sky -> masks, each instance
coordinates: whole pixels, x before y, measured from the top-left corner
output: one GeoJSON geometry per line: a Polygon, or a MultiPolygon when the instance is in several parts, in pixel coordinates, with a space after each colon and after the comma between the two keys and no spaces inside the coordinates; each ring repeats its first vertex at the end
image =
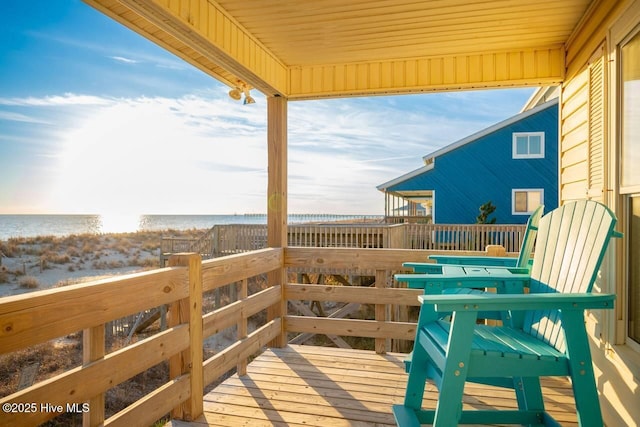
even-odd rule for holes
{"type": "MultiPolygon", "coordinates": [[[[135,214],[222,214],[266,212],[267,175],[266,98],[254,90],[255,104],[245,105],[228,97],[228,87],[78,0],[1,0],[0,5],[0,214],[58,213],[135,214]]],[[[369,215],[384,215],[384,195],[375,187],[422,166],[423,156],[518,113],[535,89],[510,89],[309,101],[290,101],[288,109],[288,213],[319,213],[369,215]]]]}

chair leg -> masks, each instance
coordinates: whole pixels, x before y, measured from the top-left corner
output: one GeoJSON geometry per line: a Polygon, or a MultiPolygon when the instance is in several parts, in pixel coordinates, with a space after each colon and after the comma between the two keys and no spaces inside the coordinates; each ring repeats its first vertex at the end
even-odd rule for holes
{"type": "Polygon", "coordinates": [[[442,379],[439,389],[439,394],[434,421],[434,427],[440,427],[457,426],[462,410],[462,402],[464,387],[467,378],[471,344],[478,312],[456,312],[453,317],[450,329],[450,334],[445,364],[442,374],[442,379]]]}
{"type": "Polygon", "coordinates": [[[466,376],[453,376],[445,374],[439,394],[433,425],[435,427],[450,427],[457,426],[462,410],[462,400],[466,376]]]}
{"type": "Polygon", "coordinates": [[[418,411],[421,408],[427,379],[427,365],[429,362],[429,358],[426,351],[419,342],[417,338],[414,346],[409,374],[406,390],[404,405],[418,411]]]}
{"type": "Polygon", "coordinates": [[[513,381],[519,409],[523,410],[544,411],[544,402],[539,377],[514,377],[513,381]]]}
{"type": "Polygon", "coordinates": [[[603,424],[598,393],[595,380],[588,338],[586,333],[582,312],[578,315],[571,312],[563,313],[563,322],[565,329],[565,337],[570,368],[572,386],[575,400],[579,426],[602,426],[603,424]]]}
{"type": "Polygon", "coordinates": [[[431,307],[422,306],[420,312],[416,332],[414,347],[411,357],[411,361],[408,372],[409,374],[405,397],[405,406],[415,410],[420,410],[422,405],[423,398],[431,360],[421,342],[421,327],[429,323],[438,319],[438,313],[431,307]]]}
{"type": "Polygon", "coordinates": [[[593,376],[583,375],[572,376],[572,385],[576,404],[579,426],[603,426],[602,417],[597,390],[593,376]]]}

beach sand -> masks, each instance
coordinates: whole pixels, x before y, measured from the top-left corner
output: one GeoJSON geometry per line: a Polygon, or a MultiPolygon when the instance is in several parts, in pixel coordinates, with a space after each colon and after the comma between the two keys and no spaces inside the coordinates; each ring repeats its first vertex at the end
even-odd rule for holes
{"type": "MultiPolygon", "coordinates": [[[[0,242],[1,261],[0,268],[0,301],[4,297],[73,284],[157,268],[159,267],[161,237],[188,238],[199,238],[206,230],[192,230],[182,231],[173,230],[93,235],[73,235],[65,237],[44,236],[29,238],[14,238],[0,242]]],[[[17,391],[22,372],[35,366],[38,374],[32,379],[38,382],[72,369],[82,363],[82,331],[11,353],[0,353],[0,398],[17,391]]],[[[163,362],[108,390],[106,394],[106,414],[110,416],[168,381],[168,363],[163,362]]],[[[206,339],[204,343],[205,357],[210,357],[236,340],[236,329],[228,329],[206,339]]],[[[47,426],[82,425],[82,415],[66,413],[51,421],[47,426]]],[[[108,353],[129,344],[127,333],[112,335],[106,341],[108,353]]],[[[159,320],[152,325],[130,339],[132,343],[159,332],[159,320]]]]}
{"type": "Polygon", "coordinates": [[[159,267],[161,237],[198,238],[205,230],[183,230],[145,231],[130,233],[83,234],[62,237],[44,236],[25,238],[13,238],[0,242],[0,297],[18,294],[72,284],[146,270],[159,267]]]}

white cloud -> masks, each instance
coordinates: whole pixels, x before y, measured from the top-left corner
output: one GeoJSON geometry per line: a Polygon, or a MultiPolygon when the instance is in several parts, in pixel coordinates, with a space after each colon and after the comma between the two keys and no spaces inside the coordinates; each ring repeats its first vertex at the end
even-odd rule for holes
{"type": "Polygon", "coordinates": [[[51,124],[51,122],[34,117],[29,116],[24,114],[13,112],[0,111],[0,120],[12,121],[19,122],[39,124],[51,124]]]}
{"type": "Polygon", "coordinates": [[[134,64],[139,63],[139,61],[124,57],[120,56],[110,56],[110,58],[116,61],[125,63],[130,64],[134,64]]]}
{"type": "Polygon", "coordinates": [[[67,94],[39,98],[37,97],[9,98],[0,98],[0,105],[9,106],[51,107],[68,106],[76,105],[80,106],[101,105],[107,105],[112,104],[116,100],[102,97],[87,95],[78,95],[70,93],[65,93],[67,94]]]}
{"type": "MultiPolygon", "coordinates": [[[[95,109],[81,124],[70,130],[64,138],[59,167],[59,177],[52,188],[51,201],[56,203],[55,211],[70,209],[77,211],[136,213],[153,212],[166,213],[204,213],[241,211],[242,205],[235,195],[251,194],[261,187],[266,190],[266,175],[261,177],[254,171],[266,166],[266,149],[264,137],[255,132],[251,135],[246,135],[245,128],[264,126],[256,117],[248,117],[242,106],[231,106],[223,100],[207,100],[195,97],[185,97],[179,99],[157,98],[128,99],[95,109]],[[235,120],[218,121],[220,116],[235,120]]],[[[266,200],[266,194],[260,201],[266,200]]]]}
{"type": "MultiPolygon", "coordinates": [[[[149,97],[119,99],[73,94],[59,96],[0,99],[0,104],[7,106],[30,106],[30,117],[40,118],[35,112],[40,112],[50,120],[52,111],[64,118],[64,130],[57,129],[47,140],[49,152],[54,152],[57,160],[49,174],[55,177],[39,184],[47,189],[22,189],[48,195],[34,200],[34,210],[63,212],[138,213],[221,213],[266,212],[267,162],[266,119],[266,100],[256,93],[257,104],[246,106],[231,100],[223,89],[179,98],[149,97]]],[[[411,98],[420,108],[413,109],[399,108],[393,99],[291,102],[289,108],[288,212],[307,213],[380,214],[383,210],[383,195],[375,187],[422,165],[422,156],[482,128],[484,121],[473,118],[434,114],[431,98],[411,98]]]]}

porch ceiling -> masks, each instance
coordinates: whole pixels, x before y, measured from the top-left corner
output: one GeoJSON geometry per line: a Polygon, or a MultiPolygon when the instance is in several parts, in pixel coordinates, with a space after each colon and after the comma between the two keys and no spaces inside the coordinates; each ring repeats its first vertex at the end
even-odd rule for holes
{"type": "Polygon", "coordinates": [[[403,199],[417,202],[422,201],[430,200],[433,196],[434,190],[398,190],[396,191],[388,191],[388,194],[403,198],[403,199]]]}
{"type": "Polygon", "coordinates": [[[317,0],[313,1],[289,0],[84,0],[89,4],[181,57],[224,83],[233,86],[240,80],[270,95],[276,94],[293,99],[366,95],[489,87],[535,85],[558,83],[564,78],[564,46],[589,8],[590,0],[542,0],[525,2],[518,0],[491,0],[471,2],[467,0],[317,0]]]}

